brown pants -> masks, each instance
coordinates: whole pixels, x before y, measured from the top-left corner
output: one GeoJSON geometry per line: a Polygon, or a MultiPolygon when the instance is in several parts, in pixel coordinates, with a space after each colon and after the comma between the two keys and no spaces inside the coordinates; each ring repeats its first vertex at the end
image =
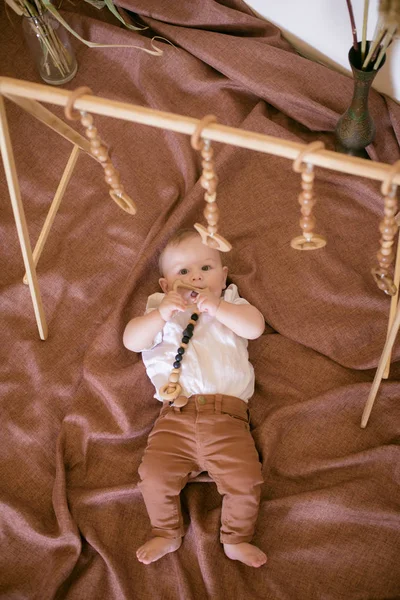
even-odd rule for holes
{"type": "Polygon", "coordinates": [[[185,532],[182,518],[179,495],[193,471],[207,471],[216,484],[219,492],[223,496],[220,539],[222,543],[236,544],[250,541],[253,535],[258,512],[261,485],[263,481],[258,454],[249,428],[247,404],[238,398],[218,394],[214,395],[195,395],[190,398],[188,404],[180,409],[172,407],[165,402],[149,438],[139,471],[141,480],[139,484],[151,522],[153,535],[168,538],[182,537],[185,532]]]}

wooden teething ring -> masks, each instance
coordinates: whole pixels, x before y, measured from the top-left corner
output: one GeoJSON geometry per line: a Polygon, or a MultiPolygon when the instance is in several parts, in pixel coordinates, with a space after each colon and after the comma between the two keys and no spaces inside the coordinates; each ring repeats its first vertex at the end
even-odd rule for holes
{"type": "MultiPolygon", "coordinates": [[[[159,394],[162,399],[170,402],[171,406],[180,407],[184,406],[187,402],[187,398],[182,395],[182,387],[179,383],[180,373],[180,365],[184,353],[193,334],[193,330],[197,322],[199,314],[198,310],[194,310],[191,316],[191,318],[185,330],[184,329],[181,345],[178,350],[178,353],[175,357],[174,367],[171,372],[169,377],[169,381],[159,389],[159,394]]],[[[177,291],[179,287],[192,290],[198,293],[209,290],[206,288],[198,288],[189,284],[187,284],[180,280],[175,280],[173,287],[173,291],[177,291]]]]}
{"type": "Polygon", "coordinates": [[[191,137],[191,144],[194,150],[200,150],[202,158],[202,175],[200,181],[202,186],[205,190],[204,198],[207,204],[203,213],[208,223],[207,228],[197,222],[194,227],[200,235],[203,244],[223,252],[227,252],[231,250],[232,246],[227,240],[217,233],[218,230],[219,210],[216,203],[216,191],[218,183],[218,178],[216,174],[213,158],[213,151],[210,140],[201,138],[203,129],[211,123],[218,121],[214,115],[207,115],[198,123],[191,137]]]}
{"type": "Polygon", "coordinates": [[[314,174],[313,165],[307,162],[305,158],[309,154],[325,147],[323,142],[316,141],[306,146],[304,150],[300,152],[293,164],[293,170],[298,173],[301,173],[302,179],[301,183],[302,191],[298,198],[301,209],[302,218],[300,220],[300,226],[303,230],[303,234],[291,240],[291,247],[298,250],[313,250],[321,248],[326,245],[326,239],[322,236],[314,233],[313,231],[315,224],[315,218],[312,213],[312,209],[315,203],[313,196],[313,188],[314,174]]]}
{"type": "Polygon", "coordinates": [[[77,111],[73,109],[75,103],[78,98],[86,94],[92,94],[92,90],[88,87],[84,86],[78,88],[71,93],[64,110],[67,119],[72,120],[80,120],[82,125],[85,129],[86,136],[89,140],[91,149],[91,154],[99,161],[105,172],[105,181],[110,187],[110,196],[117,204],[121,208],[130,214],[136,214],[136,206],[132,199],[127,195],[123,186],[120,181],[120,177],[119,173],[115,168],[109,156],[107,147],[99,136],[96,128],[93,124],[93,116],[85,111],[81,110],[77,111]]]}
{"type": "Polygon", "coordinates": [[[393,182],[394,177],[400,172],[400,159],[393,164],[388,173],[381,186],[381,192],[384,197],[384,217],[380,224],[379,229],[381,234],[380,243],[380,247],[377,256],[379,266],[372,268],[371,272],[378,287],[388,295],[393,296],[397,293],[397,289],[392,277],[389,274],[389,268],[393,260],[394,256],[393,248],[394,240],[399,225],[396,216],[398,205],[397,196],[396,198],[397,186],[393,182]]]}

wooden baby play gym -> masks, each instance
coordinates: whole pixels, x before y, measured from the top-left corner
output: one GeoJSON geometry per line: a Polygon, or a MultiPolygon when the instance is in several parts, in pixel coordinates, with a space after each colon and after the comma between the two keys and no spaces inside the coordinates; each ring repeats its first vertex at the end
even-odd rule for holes
{"type": "MultiPolygon", "coordinates": [[[[381,234],[380,247],[377,255],[378,265],[373,267],[371,272],[379,288],[391,298],[391,303],[387,338],[362,418],[362,427],[366,426],[382,377],[388,377],[391,353],[400,325],[400,306],[398,302],[398,291],[400,279],[400,246],[398,246],[393,278],[389,272],[394,256],[393,248],[394,238],[398,228],[396,191],[400,181],[400,161],[390,165],[347,156],[325,149],[321,141],[306,145],[218,124],[215,117],[208,116],[201,120],[181,115],[164,112],[94,96],[89,88],[79,88],[73,92],[10,78],[0,77],[0,143],[6,177],[26,273],[24,280],[29,286],[40,338],[46,340],[48,332],[36,270],[39,259],[60,204],[74,170],[80,152],[84,151],[99,163],[98,168],[102,167],[111,198],[124,210],[133,215],[139,208],[126,192],[120,177],[97,130],[91,113],[168,130],[192,136],[192,147],[201,152],[202,164],[201,184],[204,189],[206,227],[196,222],[195,227],[205,243],[221,251],[230,251],[230,242],[220,235],[218,225],[217,188],[218,180],[214,165],[211,145],[213,141],[287,158],[293,161],[293,169],[301,175],[301,192],[298,199],[301,208],[300,227],[302,234],[287,242],[296,250],[311,250],[323,248],[327,241],[319,234],[313,211],[315,200],[313,194],[314,166],[381,181],[384,204],[384,213],[379,228],[381,234]],[[4,98],[8,99],[72,143],[72,150],[68,160],[36,246],[32,253],[8,126],[4,98]],[[86,138],[43,106],[40,102],[64,107],[67,119],[78,120],[85,129],[86,138]]],[[[171,380],[171,384],[178,383],[176,374],[171,380]]],[[[229,232],[223,231],[225,235],[229,238],[229,232]]],[[[104,184],[99,181],[99,189],[104,184]]]]}

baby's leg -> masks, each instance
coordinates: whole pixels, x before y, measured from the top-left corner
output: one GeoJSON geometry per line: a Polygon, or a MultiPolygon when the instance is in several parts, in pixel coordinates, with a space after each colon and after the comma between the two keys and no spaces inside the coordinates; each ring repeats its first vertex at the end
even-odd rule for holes
{"type": "Polygon", "coordinates": [[[194,436],[191,431],[192,424],[190,419],[182,419],[182,415],[170,409],[167,413],[159,419],[149,437],[149,442],[144,454],[139,470],[141,480],[139,487],[143,496],[152,526],[152,532],[154,537],[138,549],[137,554],[138,561],[148,564],[179,548],[185,531],[181,512],[180,499],[180,492],[187,482],[189,473],[198,467],[195,461],[196,450],[194,436]],[[194,443],[189,443],[192,438],[194,443]]]}
{"type": "Polygon", "coordinates": [[[258,567],[266,563],[267,557],[260,549],[249,543],[253,536],[258,510],[262,480],[261,466],[255,445],[247,424],[243,421],[226,414],[219,414],[214,416],[215,421],[212,426],[212,432],[213,436],[208,438],[206,463],[210,476],[215,480],[219,492],[223,497],[220,538],[226,555],[233,560],[238,560],[249,566],[258,567]]]}

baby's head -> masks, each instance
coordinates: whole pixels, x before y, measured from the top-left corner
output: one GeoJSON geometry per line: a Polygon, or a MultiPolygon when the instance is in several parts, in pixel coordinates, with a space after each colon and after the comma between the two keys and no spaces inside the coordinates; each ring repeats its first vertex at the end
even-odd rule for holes
{"type": "MultiPolygon", "coordinates": [[[[168,242],[161,254],[159,260],[159,269],[162,276],[159,280],[160,286],[165,294],[173,289],[174,282],[179,279],[185,283],[197,288],[207,288],[219,298],[225,288],[228,269],[222,263],[220,252],[203,244],[200,236],[195,230],[185,229],[177,232],[168,242]]],[[[190,295],[190,290],[179,288],[179,293],[187,299],[190,295]]]]}

